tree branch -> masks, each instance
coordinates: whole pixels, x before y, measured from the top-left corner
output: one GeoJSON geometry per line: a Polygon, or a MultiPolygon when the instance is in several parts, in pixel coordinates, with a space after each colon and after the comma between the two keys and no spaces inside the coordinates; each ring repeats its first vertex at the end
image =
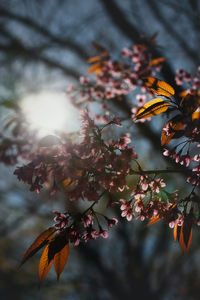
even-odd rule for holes
{"type": "Polygon", "coordinates": [[[7,18],[11,20],[14,20],[22,24],[27,26],[39,34],[44,36],[44,37],[48,38],[53,42],[63,47],[65,47],[71,50],[76,54],[83,60],[87,60],[88,56],[87,52],[84,49],[84,48],[71,41],[70,38],[64,39],[59,38],[59,37],[50,31],[46,28],[36,23],[34,20],[27,17],[22,16],[9,11],[4,8],[0,7],[0,17],[3,18],[7,18]]]}

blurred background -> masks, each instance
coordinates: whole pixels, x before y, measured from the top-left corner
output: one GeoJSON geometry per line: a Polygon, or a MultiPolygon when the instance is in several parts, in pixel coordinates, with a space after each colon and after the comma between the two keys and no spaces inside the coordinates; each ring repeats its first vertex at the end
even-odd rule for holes
{"type": "MultiPolygon", "coordinates": [[[[72,106],[65,92],[70,84],[78,84],[80,76],[86,74],[89,67],[86,59],[97,54],[90,42],[95,41],[103,45],[117,60],[123,47],[127,47],[139,42],[142,34],[149,38],[156,33],[156,45],[152,46],[153,54],[167,58],[160,76],[174,86],[175,69],[181,68],[194,74],[200,62],[200,1],[196,0],[80,0],[0,0],[0,101],[13,99],[22,107],[31,127],[35,128],[41,136],[51,133],[55,130],[64,130],[70,133],[79,130],[79,111],[72,106]]],[[[166,299],[199,299],[200,287],[200,234],[194,230],[192,246],[189,255],[182,255],[180,248],[173,243],[172,230],[160,222],[148,228],[144,223],[137,221],[128,222],[121,219],[118,225],[110,231],[109,239],[101,239],[70,249],[70,258],[61,277],[60,282],[56,282],[56,276],[52,271],[39,291],[37,285],[37,268],[39,254],[32,258],[28,263],[18,270],[21,255],[41,231],[52,225],[51,209],[60,209],[64,206],[62,196],[49,197],[48,191],[44,191],[39,196],[30,192],[26,186],[18,181],[13,174],[14,167],[8,167],[1,164],[0,175],[0,196],[1,200],[0,221],[0,298],[20,300],[39,299],[75,300],[166,299]]],[[[166,168],[160,149],[160,133],[163,123],[162,119],[157,118],[155,122],[133,125],[132,121],[127,122],[126,131],[131,131],[134,144],[141,163],[146,168],[166,168]]],[[[166,177],[171,191],[179,188],[184,194],[188,187],[184,185],[184,177],[171,175],[166,177]]],[[[117,106],[113,105],[113,114],[130,116],[129,102],[121,102],[117,106]]],[[[0,107],[1,129],[9,117],[10,111],[0,107]]],[[[111,212],[112,217],[117,212],[111,212]]]]}

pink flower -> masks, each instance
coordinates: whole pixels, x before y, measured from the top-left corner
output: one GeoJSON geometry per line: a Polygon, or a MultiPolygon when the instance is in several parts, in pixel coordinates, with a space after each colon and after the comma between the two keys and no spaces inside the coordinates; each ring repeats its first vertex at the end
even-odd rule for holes
{"type": "Polygon", "coordinates": [[[131,194],[132,197],[133,195],[136,200],[139,199],[146,197],[145,196],[145,194],[143,190],[139,188],[136,188],[131,194]]]}
{"type": "Polygon", "coordinates": [[[79,229],[74,229],[70,231],[69,234],[69,239],[72,244],[73,242],[75,246],[78,246],[80,242],[81,236],[79,231],[77,230],[79,229]]]}
{"type": "Polygon", "coordinates": [[[84,76],[80,77],[80,82],[83,86],[84,85],[89,83],[89,78],[83,77],[84,76]]]}
{"type": "Polygon", "coordinates": [[[163,155],[165,156],[169,156],[170,155],[170,151],[168,149],[164,149],[163,155]]]}
{"type": "Polygon", "coordinates": [[[194,156],[193,161],[197,161],[196,162],[200,161],[200,155],[198,154],[194,156]]]}
{"type": "Polygon", "coordinates": [[[82,220],[82,222],[85,228],[92,224],[93,224],[93,217],[90,215],[84,215],[81,220],[82,220]]]}
{"type": "Polygon", "coordinates": [[[99,230],[98,235],[104,238],[107,238],[108,237],[108,233],[107,230],[103,230],[100,226],[100,232],[99,230]]]}
{"type": "Polygon", "coordinates": [[[106,221],[107,221],[108,227],[112,227],[113,225],[117,225],[118,221],[116,218],[108,219],[110,218],[105,217],[106,221]]]}
{"type": "Polygon", "coordinates": [[[143,94],[137,94],[136,97],[137,101],[138,99],[138,104],[140,107],[144,105],[146,102],[146,96],[143,94]]]}
{"type": "Polygon", "coordinates": [[[53,212],[56,216],[55,215],[54,220],[56,223],[54,225],[58,231],[59,233],[63,232],[63,231],[66,225],[67,226],[69,223],[69,216],[66,216],[66,215],[55,210],[53,212]]]}
{"type": "Polygon", "coordinates": [[[133,211],[133,207],[131,203],[126,201],[127,200],[121,199],[120,200],[120,201],[122,204],[120,208],[122,211],[121,216],[123,217],[127,217],[125,218],[129,221],[131,221],[134,215],[133,211]]]}
{"type": "Polygon", "coordinates": [[[131,55],[131,51],[127,48],[123,48],[121,53],[122,55],[122,56],[126,57],[130,57],[131,55]]]}
{"type": "Polygon", "coordinates": [[[86,242],[91,239],[96,239],[98,236],[98,234],[94,228],[90,225],[87,229],[82,236],[82,237],[85,241],[86,242]]]}
{"type": "Polygon", "coordinates": [[[159,193],[160,189],[161,188],[166,186],[166,184],[162,181],[164,180],[159,178],[155,180],[150,182],[149,186],[150,186],[153,192],[159,193]]]}

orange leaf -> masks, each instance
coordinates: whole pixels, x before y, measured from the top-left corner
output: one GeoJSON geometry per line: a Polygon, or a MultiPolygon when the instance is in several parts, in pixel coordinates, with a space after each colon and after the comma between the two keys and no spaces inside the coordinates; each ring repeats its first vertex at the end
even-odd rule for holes
{"type": "MultiPolygon", "coordinates": [[[[178,94],[180,96],[178,97],[183,97],[183,98],[187,95],[191,93],[190,90],[185,90],[183,91],[178,94]]],[[[200,96],[200,91],[195,91],[196,95],[199,96],[200,96]]]]}
{"type": "Polygon", "coordinates": [[[89,63],[93,63],[101,60],[101,57],[99,56],[94,56],[96,57],[92,57],[88,59],[88,61],[89,63]]]}
{"type": "Polygon", "coordinates": [[[148,102],[142,107],[139,110],[136,116],[137,119],[140,119],[154,116],[162,113],[166,111],[168,108],[170,104],[169,103],[164,101],[163,99],[159,98],[155,98],[148,102]]]}
{"type": "Polygon", "coordinates": [[[174,237],[174,242],[176,242],[177,238],[177,228],[178,224],[176,223],[174,227],[173,235],[174,237]]]}
{"type": "Polygon", "coordinates": [[[23,255],[23,259],[21,263],[21,265],[22,265],[38,251],[44,246],[46,245],[51,238],[53,234],[57,230],[53,227],[51,227],[49,228],[40,234],[32,244],[23,255]]]}
{"type": "Polygon", "coordinates": [[[101,55],[102,56],[108,56],[109,54],[107,50],[103,46],[98,43],[94,41],[93,40],[92,44],[101,55]]]}
{"type": "Polygon", "coordinates": [[[156,58],[150,61],[150,65],[152,66],[156,66],[165,61],[165,58],[161,57],[157,58],[156,58]]]}
{"type": "Polygon", "coordinates": [[[54,256],[58,253],[64,248],[66,244],[68,244],[67,236],[65,235],[56,235],[54,239],[49,243],[49,247],[48,258],[50,262],[53,258],[54,260],[54,256]]]}
{"type": "Polygon", "coordinates": [[[53,261],[56,273],[57,273],[57,280],[59,280],[60,275],[62,272],[66,264],[68,257],[69,249],[69,245],[68,243],[64,246],[65,247],[61,249],[61,251],[55,254],[53,261]]]}
{"type": "Polygon", "coordinates": [[[162,96],[170,97],[174,95],[175,93],[175,92],[172,86],[163,81],[153,77],[145,77],[144,79],[143,77],[144,83],[145,85],[154,92],[162,96]]]}
{"type": "Polygon", "coordinates": [[[190,92],[187,90],[185,90],[183,91],[178,94],[180,98],[181,97],[184,97],[190,92]]]}
{"type": "Polygon", "coordinates": [[[88,61],[89,63],[93,63],[93,64],[89,69],[87,73],[89,73],[88,74],[93,72],[97,73],[101,72],[103,66],[104,66],[106,62],[109,58],[109,52],[102,46],[96,42],[92,42],[93,45],[96,49],[99,52],[100,56],[97,56],[89,58],[88,61]]]}
{"type": "Polygon", "coordinates": [[[194,111],[196,112],[193,112],[192,116],[192,120],[199,119],[200,119],[200,112],[198,111],[194,111]]]}
{"type": "Polygon", "coordinates": [[[69,176],[67,179],[66,177],[66,179],[62,181],[62,183],[64,187],[67,191],[71,191],[74,187],[75,184],[69,176]]]}
{"type": "Polygon", "coordinates": [[[164,131],[165,126],[162,131],[161,138],[161,145],[163,146],[168,144],[172,139],[175,133],[170,133],[172,134],[167,135],[165,129],[164,131]]]}
{"type": "Polygon", "coordinates": [[[189,217],[185,217],[184,220],[184,222],[182,226],[183,230],[182,228],[184,241],[186,248],[187,252],[188,251],[192,241],[192,222],[190,218],[189,217]]]}
{"type": "Polygon", "coordinates": [[[184,241],[183,230],[183,224],[181,227],[179,241],[180,246],[183,252],[183,254],[186,250],[186,246],[184,241]]]}
{"type": "Polygon", "coordinates": [[[187,115],[193,114],[198,108],[200,105],[200,98],[196,92],[196,94],[192,94],[188,93],[180,102],[179,106],[182,112],[187,115]]]}
{"type": "Polygon", "coordinates": [[[38,268],[38,273],[39,285],[40,285],[47,275],[51,267],[53,260],[52,258],[49,262],[48,251],[49,253],[49,243],[44,249],[44,250],[40,259],[39,265],[38,268]]]}
{"type": "MultiPolygon", "coordinates": [[[[75,186],[75,178],[72,180],[73,179],[69,177],[65,179],[62,182],[62,183],[64,187],[67,191],[72,191],[75,186]]],[[[84,171],[81,169],[80,169],[76,170],[77,179],[78,178],[82,176],[84,176],[84,171]]]]}
{"type": "Polygon", "coordinates": [[[150,226],[160,220],[161,218],[157,216],[153,216],[149,221],[147,225],[148,226],[150,226]]]}
{"type": "Polygon", "coordinates": [[[191,228],[189,237],[187,245],[187,251],[189,251],[190,245],[191,247],[192,237],[192,228],[191,228]]]}
{"type": "Polygon", "coordinates": [[[87,72],[88,74],[94,72],[99,73],[101,70],[102,66],[100,62],[93,64],[89,69],[87,72]]]}
{"type": "Polygon", "coordinates": [[[167,122],[162,131],[161,138],[161,145],[163,146],[169,143],[172,139],[176,132],[176,131],[181,130],[183,129],[184,125],[184,123],[180,122],[170,121],[168,122],[167,122]],[[169,135],[167,134],[165,129],[170,123],[170,126],[172,131],[169,135]]]}

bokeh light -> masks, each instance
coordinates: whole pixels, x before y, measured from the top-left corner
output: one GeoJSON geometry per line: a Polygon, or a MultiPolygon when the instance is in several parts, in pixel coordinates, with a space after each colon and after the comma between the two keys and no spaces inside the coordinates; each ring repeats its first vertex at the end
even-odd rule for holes
{"type": "Polygon", "coordinates": [[[79,130],[78,112],[72,105],[64,92],[56,92],[42,91],[38,93],[26,95],[21,101],[21,105],[22,111],[28,123],[30,124],[30,128],[37,130],[40,136],[47,134],[52,134],[57,131],[72,132],[79,130]]]}

